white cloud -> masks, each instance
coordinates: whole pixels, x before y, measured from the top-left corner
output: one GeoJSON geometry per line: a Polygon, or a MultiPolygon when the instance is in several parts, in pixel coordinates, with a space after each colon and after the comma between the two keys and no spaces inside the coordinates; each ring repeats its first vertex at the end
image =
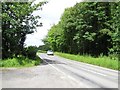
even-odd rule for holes
{"type": "MultiPolygon", "coordinates": [[[[30,35],[27,35],[27,38],[25,42],[27,45],[27,46],[32,45],[36,46],[43,45],[42,39],[47,35],[48,29],[50,29],[50,27],[54,24],[58,23],[58,20],[59,22],[61,16],[64,11],[64,9],[75,5],[77,2],[81,2],[83,0],[49,0],[49,2],[45,5],[43,6],[43,10],[41,11],[37,11],[32,14],[36,15],[40,15],[41,16],[41,20],[38,22],[42,22],[43,23],[43,27],[41,27],[37,28],[37,32],[34,33],[30,35]]],[[[42,0],[36,0],[35,4],[36,3],[37,3],[41,1],[42,0]]]]}

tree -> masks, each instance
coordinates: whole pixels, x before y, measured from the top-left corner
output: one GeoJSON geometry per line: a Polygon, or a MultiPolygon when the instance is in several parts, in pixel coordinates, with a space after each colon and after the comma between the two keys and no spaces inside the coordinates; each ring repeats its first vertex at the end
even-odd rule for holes
{"type": "Polygon", "coordinates": [[[32,13],[36,10],[38,10],[42,8],[40,7],[46,3],[47,2],[41,2],[38,4],[34,4],[34,6],[32,2],[13,2],[15,3],[11,2],[3,2],[2,5],[2,56],[4,60],[4,58],[13,57],[14,55],[16,56],[22,52],[23,50],[24,42],[26,38],[26,35],[29,34],[33,33],[35,30],[36,26],[41,26],[41,22],[39,25],[37,20],[41,18],[38,16],[33,16],[32,13]]]}
{"type": "Polygon", "coordinates": [[[78,3],[74,6],[66,9],[61,17],[61,19],[58,24],[53,26],[48,33],[46,40],[49,43],[53,50],[76,54],[89,54],[95,56],[99,56],[100,54],[107,55],[109,54],[110,47],[118,52],[119,48],[119,24],[117,18],[118,18],[119,14],[118,13],[119,3],[113,4],[110,2],[80,2],[82,3],[78,3]],[[115,17],[116,15],[117,17],[115,17]]]}
{"type": "Polygon", "coordinates": [[[43,38],[43,43],[44,41],[45,45],[51,46],[49,47],[54,51],[62,51],[62,47],[61,47],[63,43],[63,39],[64,39],[62,35],[64,35],[61,33],[63,33],[61,29],[60,24],[56,25],[53,25],[51,29],[49,30],[48,35],[44,40],[43,38]]]}
{"type": "Polygon", "coordinates": [[[111,27],[113,28],[112,35],[111,33],[113,44],[113,48],[110,49],[111,52],[118,55],[119,57],[119,61],[120,59],[120,26],[119,22],[120,18],[119,19],[120,15],[119,13],[120,11],[120,1],[118,2],[111,3],[111,12],[112,18],[111,23],[112,21],[112,26],[111,27]]]}

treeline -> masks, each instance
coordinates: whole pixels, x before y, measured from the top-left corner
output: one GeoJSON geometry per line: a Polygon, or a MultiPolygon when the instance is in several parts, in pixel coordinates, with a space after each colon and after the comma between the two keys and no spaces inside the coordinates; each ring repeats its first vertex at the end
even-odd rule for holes
{"type": "Polygon", "coordinates": [[[26,49],[24,47],[24,43],[26,39],[26,35],[29,34],[33,33],[36,29],[36,27],[43,25],[40,23],[38,23],[38,19],[42,18],[38,16],[33,16],[33,14],[32,13],[37,10],[41,10],[41,6],[45,4],[47,2],[41,2],[37,4],[33,4],[33,2],[3,2],[1,3],[2,7],[2,14],[1,12],[0,16],[2,16],[2,24],[1,22],[2,30],[2,59],[17,57],[19,55],[25,55],[25,53],[29,53],[27,54],[31,59],[31,55],[28,55],[32,53],[31,51],[33,51],[34,54],[34,50],[30,47],[26,49]]]}
{"type": "Polygon", "coordinates": [[[74,6],[66,9],[65,10],[58,24],[51,26],[53,27],[49,30],[48,34],[44,40],[43,40],[45,44],[49,45],[52,50],[62,52],[74,54],[87,54],[95,56],[99,56],[100,54],[104,55],[113,54],[119,54],[120,48],[120,23],[119,25],[120,17],[119,11],[120,13],[120,2],[80,2],[82,3],[78,3],[74,6]]]}
{"type": "Polygon", "coordinates": [[[37,48],[39,50],[46,51],[52,49],[48,46],[50,45],[42,45],[37,48]]]}

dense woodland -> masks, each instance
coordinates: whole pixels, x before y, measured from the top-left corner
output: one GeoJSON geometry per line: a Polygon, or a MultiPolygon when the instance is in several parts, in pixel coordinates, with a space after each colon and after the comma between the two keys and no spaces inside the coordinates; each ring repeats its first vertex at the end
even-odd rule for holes
{"type": "MultiPolygon", "coordinates": [[[[78,3],[74,6],[66,9],[65,10],[61,17],[60,21],[49,30],[48,34],[44,40],[43,40],[45,44],[46,45],[38,47],[46,50],[51,49],[55,51],[63,52],[67,53],[76,54],[87,54],[95,56],[104,55],[116,54],[116,55],[120,56],[119,54],[120,50],[120,26],[119,21],[120,13],[119,15],[120,9],[120,2],[80,2],[82,3],[78,3]]],[[[2,13],[0,14],[2,17],[2,58],[11,58],[15,56],[16,57],[19,55],[25,55],[26,57],[26,52],[30,52],[25,47],[24,49],[24,44],[26,37],[27,33],[28,34],[34,33],[36,27],[38,26],[42,26],[42,23],[38,23],[38,19],[42,18],[38,16],[33,16],[32,13],[37,10],[42,10],[41,6],[47,3],[45,2],[41,2],[38,4],[34,4],[31,2],[22,3],[22,2],[11,3],[3,2],[2,5],[2,13]]],[[[35,48],[29,47],[33,50],[35,48]]]]}
{"type": "Polygon", "coordinates": [[[75,54],[86,54],[94,56],[104,55],[108,55],[113,54],[119,55],[120,49],[120,23],[119,25],[120,17],[120,2],[84,2],[80,3],[77,3],[75,6],[65,9],[64,13],[62,15],[60,20],[58,24],[51,26],[53,27],[49,30],[48,34],[44,40],[45,45],[50,46],[51,49],[55,51],[68,53],[75,54]]]}

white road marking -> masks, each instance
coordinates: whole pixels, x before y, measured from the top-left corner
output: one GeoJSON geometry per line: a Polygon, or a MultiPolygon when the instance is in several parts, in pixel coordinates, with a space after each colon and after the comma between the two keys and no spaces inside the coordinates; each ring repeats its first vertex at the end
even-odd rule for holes
{"type": "MultiPolygon", "coordinates": [[[[84,68],[80,68],[86,71],[94,73],[99,75],[107,77],[105,76],[110,76],[99,72],[90,70],[84,68]]],[[[101,69],[105,69],[109,70],[111,69],[109,69],[101,67],[92,65],[86,63],[78,62],[79,63],[83,64],[83,65],[87,64],[86,65],[96,68],[97,67],[101,69]]],[[[117,73],[119,72],[116,70],[112,70],[110,71],[112,71],[118,75],[117,73]]],[[[119,79],[114,77],[113,77],[115,79],[119,79]]],[[[72,61],[75,62],[77,61],[72,61]]],[[[115,75],[110,75],[113,76],[115,75]]]]}
{"type": "MultiPolygon", "coordinates": [[[[108,76],[110,75],[106,75],[95,71],[88,70],[84,68],[81,68],[84,70],[90,72],[103,76],[107,77],[108,76]]],[[[118,80],[118,78],[112,77],[113,78],[116,80],[118,80]]]]}
{"type": "MultiPolygon", "coordinates": [[[[107,75],[100,73],[93,71],[88,70],[84,68],[82,68],[83,70],[94,73],[99,75],[106,76],[107,76],[107,75]]],[[[49,62],[47,62],[44,60],[47,64],[49,62]]],[[[43,58],[42,57],[42,59],[43,59],[43,58]]],[[[52,66],[53,66],[53,65],[52,64],[52,66]]],[[[60,69],[60,71],[61,71],[61,70],[60,69]]]]}
{"type": "MultiPolygon", "coordinates": [[[[88,70],[84,68],[80,68],[86,71],[90,72],[103,76],[107,77],[109,75],[104,74],[94,71],[88,70]]],[[[119,79],[114,77],[113,77],[115,79],[119,79]]],[[[91,66],[93,66],[92,64],[91,66]]],[[[42,57],[42,59],[43,59],[43,58],[42,57]]]]}
{"type": "Polygon", "coordinates": [[[97,72],[85,69],[86,68],[81,68],[84,70],[90,72],[103,76],[107,76],[107,75],[97,72]]]}
{"type": "MultiPolygon", "coordinates": [[[[59,72],[66,76],[77,83],[77,84],[82,85],[83,85],[82,83],[73,77],[67,74],[54,66],[50,64],[48,62],[44,60],[47,64],[48,63],[48,66],[49,65],[59,72]]],[[[90,87],[84,85],[87,89],[88,88],[90,87]]]]}
{"type": "MultiPolygon", "coordinates": [[[[86,63],[76,61],[72,60],[72,62],[82,63],[80,64],[90,66],[92,67],[101,69],[106,70],[110,72],[118,73],[118,70],[115,70],[107,68],[94,65],[86,63]]],[[[59,56],[56,57],[62,58],[67,60],[67,59],[59,56]]],[[[68,60],[69,60],[70,59],[68,59],[68,60]]]]}

